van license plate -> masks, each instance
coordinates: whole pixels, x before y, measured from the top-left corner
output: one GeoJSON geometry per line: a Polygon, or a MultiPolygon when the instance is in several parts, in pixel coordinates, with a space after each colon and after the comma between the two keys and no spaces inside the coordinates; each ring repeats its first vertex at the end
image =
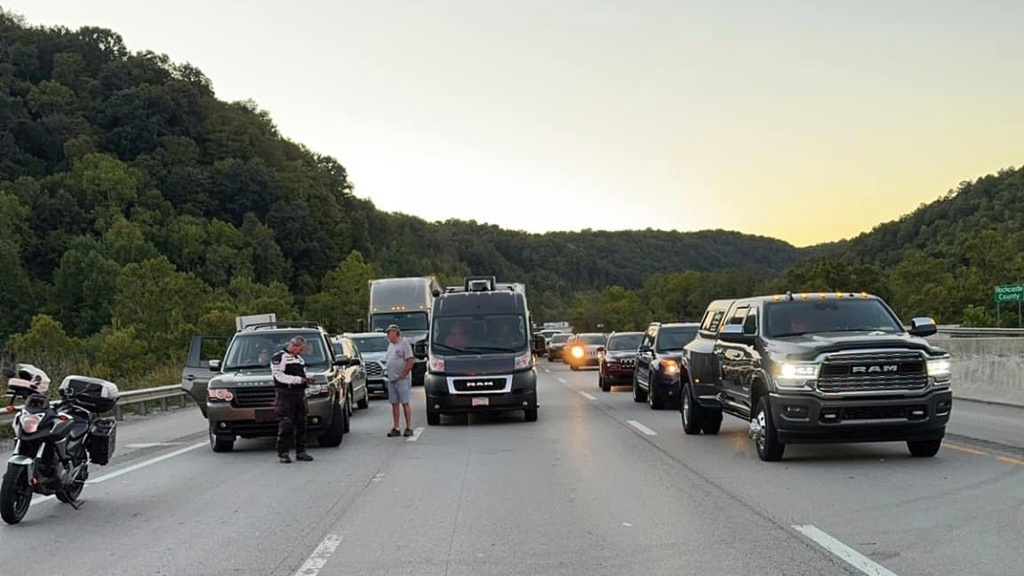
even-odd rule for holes
{"type": "Polygon", "coordinates": [[[489,405],[489,398],[485,397],[473,397],[472,400],[472,406],[485,406],[489,405]]]}

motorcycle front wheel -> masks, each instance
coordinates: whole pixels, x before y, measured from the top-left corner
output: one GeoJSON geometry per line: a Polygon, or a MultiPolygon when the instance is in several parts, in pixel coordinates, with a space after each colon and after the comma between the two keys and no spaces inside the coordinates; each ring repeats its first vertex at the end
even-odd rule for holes
{"type": "Polygon", "coordinates": [[[0,486],[0,516],[8,524],[17,524],[23,519],[29,508],[33,494],[27,478],[28,471],[25,466],[9,464],[0,486]]]}

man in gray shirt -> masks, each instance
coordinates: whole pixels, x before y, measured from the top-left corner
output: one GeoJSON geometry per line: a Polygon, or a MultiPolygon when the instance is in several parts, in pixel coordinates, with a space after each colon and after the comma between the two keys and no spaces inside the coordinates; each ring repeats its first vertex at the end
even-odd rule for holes
{"type": "Polygon", "coordinates": [[[412,436],[413,432],[411,422],[411,408],[410,403],[412,382],[411,373],[415,360],[411,345],[408,340],[401,336],[400,328],[393,323],[386,330],[389,343],[385,359],[385,364],[387,383],[388,400],[392,407],[393,427],[388,433],[389,437],[401,436],[399,404],[404,411],[406,426],[403,436],[412,436]]]}

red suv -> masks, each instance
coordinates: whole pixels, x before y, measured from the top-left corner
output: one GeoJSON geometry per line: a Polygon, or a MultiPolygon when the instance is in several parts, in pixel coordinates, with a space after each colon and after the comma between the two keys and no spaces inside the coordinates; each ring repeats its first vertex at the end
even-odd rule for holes
{"type": "Polygon", "coordinates": [[[602,391],[607,392],[615,385],[631,385],[635,369],[637,350],[644,337],[644,332],[616,332],[609,335],[604,352],[600,355],[598,384],[602,391]]]}

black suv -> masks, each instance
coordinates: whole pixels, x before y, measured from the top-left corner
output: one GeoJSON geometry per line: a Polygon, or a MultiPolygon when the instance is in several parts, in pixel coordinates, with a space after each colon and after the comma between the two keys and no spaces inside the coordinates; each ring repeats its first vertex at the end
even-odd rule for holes
{"type": "Polygon", "coordinates": [[[680,367],[684,346],[697,335],[699,323],[666,323],[654,322],[650,324],[637,350],[636,363],[633,378],[633,397],[635,402],[647,401],[652,409],[663,409],[666,403],[677,401],[680,393],[680,367]]]}
{"type": "Polygon", "coordinates": [[[938,452],[951,411],[950,358],[948,352],[930,345],[923,338],[936,332],[935,322],[928,318],[914,318],[908,331],[884,300],[869,294],[836,293],[788,294],[711,302],[704,315],[698,337],[685,348],[682,379],[685,385],[680,410],[685,434],[718,433],[723,411],[748,422],[748,434],[754,439],[758,456],[765,461],[781,460],[786,443],[905,441],[912,456],[931,457],[938,452]]]}

